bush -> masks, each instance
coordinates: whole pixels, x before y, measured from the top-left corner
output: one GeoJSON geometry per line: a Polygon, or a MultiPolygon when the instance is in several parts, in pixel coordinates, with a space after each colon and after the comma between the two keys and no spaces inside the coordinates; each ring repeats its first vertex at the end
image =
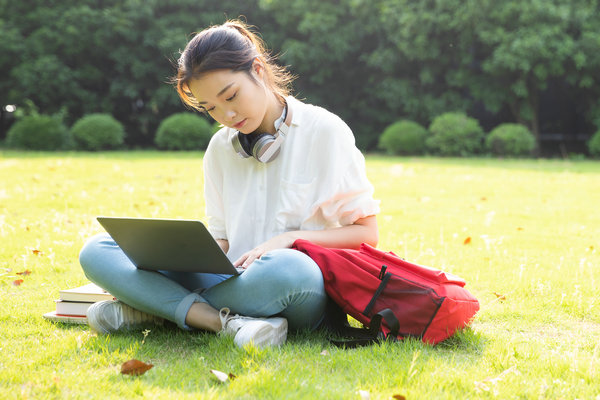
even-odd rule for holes
{"type": "Polygon", "coordinates": [[[445,113],[435,118],[432,122],[429,128],[431,135],[426,141],[427,147],[435,153],[444,156],[467,156],[477,154],[481,150],[484,137],[484,133],[478,121],[462,113],[445,113]]]}
{"type": "Polygon", "coordinates": [[[91,114],[83,117],[76,122],[71,129],[71,133],[78,149],[94,151],[112,149],[120,148],[124,142],[125,132],[122,124],[109,114],[91,114]]]}
{"type": "Polygon", "coordinates": [[[588,147],[590,154],[594,157],[599,157],[600,159],[600,131],[597,131],[592,137],[589,141],[588,143],[588,147]]]}
{"type": "Polygon", "coordinates": [[[211,127],[212,131],[212,135],[213,134],[219,131],[223,126],[223,125],[218,122],[215,121],[212,125],[211,127]]]}
{"type": "Polygon", "coordinates": [[[178,113],[171,116],[162,121],[158,128],[155,139],[155,143],[159,148],[173,150],[202,150],[206,149],[212,135],[213,128],[207,120],[197,115],[189,113],[178,113]]]}
{"type": "Polygon", "coordinates": [[[24,117],[13,124],[7,133],[6,142],[7,147],[34,150],[63,150],[72,147],[72,140],[68,129],[59,118],[52,116],[35,114],[24,117]]]}
{"type": "Polygon", "coordinates": [[[426,148],[425,142],[428,134],[427,130],[416,122],[406,120],[402,120],[394,123],[386,128],[380,137],[378,147],[385,150],[390,154],[423,154],[426,148]]]}
{"type": "Polygon", "coordinates": [[[536,144],[535,136],[524,126],[520,124],[510,123],[506,123],[498,126],[492,130],[486,139],[486,146],[493,154],[501,156],[515,156],[530,155],[535,148],[536,144]]]}

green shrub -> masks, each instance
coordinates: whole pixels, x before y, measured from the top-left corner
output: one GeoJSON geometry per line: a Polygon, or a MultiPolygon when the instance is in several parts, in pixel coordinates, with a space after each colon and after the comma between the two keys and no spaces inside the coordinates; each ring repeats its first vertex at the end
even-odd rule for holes
{"type": "Polygon", "coordinates": [[[589,141],[588,144],[588,148],[590,153],[593,157],[597,157],[600,158],[600,131],[597,131],[592,137],[589,141]]]}
{"type": "Polygon", "coordinates": [[[215,121],[212,125],[211,127],[212,131],[212,135],[213,134],[219,131],[223,126],[223,125],[218,122],[215,121]]]}
{"type": "Polygon", "coordinates": [[[425,142],[428,134],[427,130],[416,122],[406,120],[402,120],[394,123],[386,128],[380,137],[378,147],[385,150],[390,154],[399,154],[403,155],[414,154],[424,154],[426,147],[425,142]]]}
{"type": "Polygon", "coordinates": [[[492,130],[486,139],[486,146],[493,154],[501,156],[517,156],[530,155],[535,148],[536,144],[535,138],[528,128],[520,124],[510,123],[506,123],[498,126],[492,130]]]}
{"type": "Polygon", "coordinates": [[[109,114],[91,114],[83,117],[74,123],[71,129],[71,133],[78,149],[94,151],[102,150],[115,149],[121,147],[124,142],[125,133],[123,125],[109,114]]]}
{"type": "Polygon", "coordinates": [[[445,156],[467,156],[475,154],[481,151],[484,133],[478,121],[469,117],[463,113],[445,113],[435,118],[432,122],[429,128],[430,136],[426,141],[427,147],[434,153],[445,156]]]}
{"type": "Polygon", "coordinates": [[[13,124],[7,133],[6,144],[9,147],[31,150],[63,150],[72,147],[72,140],[68,129],[59,118],[52,116],[35,114],[24,117],[13,124]]]}
{"type": "Polygon", "coordinates": [[[155,143],[159,148],[173,150],[201,150],[206,149],[212,135],[213,128],[207,120],[197,115],[190,113],[179,113],[170,116],[161,122],[158,128],[155,139],[155,143]]]}

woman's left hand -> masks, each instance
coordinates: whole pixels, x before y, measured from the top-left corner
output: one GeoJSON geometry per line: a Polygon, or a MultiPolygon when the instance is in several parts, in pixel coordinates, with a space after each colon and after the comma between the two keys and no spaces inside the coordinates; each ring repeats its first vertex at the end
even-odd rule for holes
{"type": "Polygon", "coordinates": [[[235,267],[241,267],[245,269],[251,265],[254,260],[261,258],[262,255],[272,250],[291,247],[295,240],[291,232],[286,232],[274,237],[242,255],[239,259],[234,262],[235,267]]]}

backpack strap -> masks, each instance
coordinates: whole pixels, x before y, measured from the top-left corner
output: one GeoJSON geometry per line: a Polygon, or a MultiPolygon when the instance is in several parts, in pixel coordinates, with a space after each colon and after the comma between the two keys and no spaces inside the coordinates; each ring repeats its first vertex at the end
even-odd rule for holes
{"type": "Polygon", "coordinates": [[[400,325],[398,320],[391,309],[388,308],[376,313],[371,320],[368,328],[357,328],[346,326],[340,333],[346,339],[336,340],[330,340],[331,343],[337,347],[344,348],[353,348],[360,347],[382,342],[386,340],[397,341],[398,333],[400,329],[400,325]],[[381,331],[381,326],[382,320],[385,320],[390,330],[387,336],[381,331]]]}

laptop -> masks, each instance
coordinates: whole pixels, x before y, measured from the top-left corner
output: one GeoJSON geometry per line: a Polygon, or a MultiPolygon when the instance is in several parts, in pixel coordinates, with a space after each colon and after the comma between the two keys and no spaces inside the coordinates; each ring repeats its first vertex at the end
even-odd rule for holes
{"type": "Polygon", "coordinates": [[[242,272],[236,269],[202,222],[196,220],[114,217],[107,217],[101,216],[96,218],[133,263],[137,267],[141,269],[210,273],[236,275],[242,272]]]}

